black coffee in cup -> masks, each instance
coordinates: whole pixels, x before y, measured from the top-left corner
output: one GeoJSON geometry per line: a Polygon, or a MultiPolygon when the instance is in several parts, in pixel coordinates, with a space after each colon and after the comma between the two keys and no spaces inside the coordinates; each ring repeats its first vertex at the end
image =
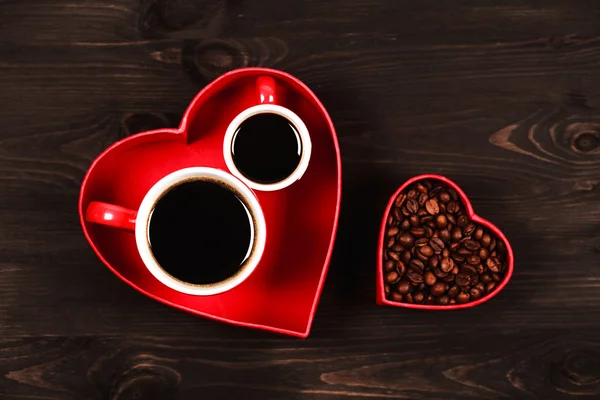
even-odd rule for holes
{"type": "Polygon", "coordinates": [[[296,127],[286,117],[273,113],[261,113],[252,116],[242,122],[235,132],[231,145],[232,159],[240,173],[252,181],[263,184],[269,184],[279,182],[290,176],[296,169],[300,162],[302,154],[302,141],[296,127]]]}
{"type": "Polygon", "coordinates": [[[158,200],[151,214],[148,225],[148,236],[152,253],[155,259],[165,272],[178,280],[191,284],[206,285],[217,283],[232,277],[243,267],[251,252],[254,240],[253,220],[249,209],[241,198],[232,190],[219,182],[195,180],[181,183],[172,188],[158,200]]]}

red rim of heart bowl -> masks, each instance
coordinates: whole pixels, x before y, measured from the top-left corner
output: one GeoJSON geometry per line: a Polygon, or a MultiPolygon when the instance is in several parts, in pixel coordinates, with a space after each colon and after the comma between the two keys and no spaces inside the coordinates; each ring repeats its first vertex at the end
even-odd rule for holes
{"type": "Polygon", "coordinates": [[[406,181],[391,197],[386,208],[381,224],[379,236],[377,257],[376,290],[376,301],[378,305],[382,305],[425,310],[452,310],[469,308],[474,307],[487,301],[494,297],[503,290],[509,281],[513,273],[514,267],[514,256],[512,248],[508,240],[499,228],[489,221],[477,215],[474,211],[471,203],[467,196],[458,185],[449,179],[443,176],[434,174],[422,174],[414,177],[406,181]],[[503,241],[506,247],[507,255],[507,270],[502,279],[495,290],[480,299],[467,303],[442,306],[442,305],[415,304],[391,301],[386,299],[384,291],[383,268],[383,251],[387,221],[395,200],[399,194],[408,188],[412,184],[423,180],[433,180],[441,182],[445,184],[456,191],[465,208],[467,214],[470,220],[485,227],[491,231],[495,236],[503,241]]]}

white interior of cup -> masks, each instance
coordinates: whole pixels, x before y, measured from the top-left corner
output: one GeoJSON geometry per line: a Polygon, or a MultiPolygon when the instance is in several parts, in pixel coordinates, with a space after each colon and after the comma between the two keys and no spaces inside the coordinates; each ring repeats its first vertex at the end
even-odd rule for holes
{"type": "Polygon", "coordinates": [[[272,104],[263,104],[251,107],[238,114],[231,122],[226,131],[223,147],[223,153],[226,164],[231,173],[251,188],[263,191],[274,191],[282,189],[292,184],[301,178],[307,169],[312,151],[312,145],[309,133],[303,121],[293,112],[287,108],[272,104]],[[236,132],[240,125],[249,118],[255,115],[269,113],[282,116],[295,126],[302,142],[302,153],[297,167],[288,177],[278,182],[266,184],[253,181],[245,176],[239,171],[234,162],[232,152],[232,143],[236,132]]]}
{"type": "Polygon", "coordinates": [[[252,191],[238,179],[226,172],[217,169],[204,167],[192,167],[176,171],[166,176],[156,183],[148,192],[141,203],[137,216],[135,230],[135,235],[137,247],[143,262],[150,272],[161,282],[167,286],[179,292],[194,295],[213,295],[227,291],[237,286],[250,276],[256,267],[263,254],[266,240],[266,225],[263,213],[259,203],[252,191]],[[239,271],[231,277],[223,281],[204,285],[199,285],[181,281],[170,275],[158,264],[151,250],[148,229],[151,214],[158,200],[172,188],[181,183],[193,180],[204,180],[213,181],[234,189],[236,195],[240,195],[253,216],[253,243],[251,243],[252,252],[239,271]]]}

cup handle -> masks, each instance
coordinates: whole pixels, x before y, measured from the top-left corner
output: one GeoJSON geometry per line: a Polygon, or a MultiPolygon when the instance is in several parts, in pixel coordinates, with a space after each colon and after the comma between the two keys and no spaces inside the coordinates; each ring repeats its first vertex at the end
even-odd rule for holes
{"type": "Polygon", "coordinates": [[[135,231],[135,223],[137,215],[137,211],[132,210],[119,206],[102,202],[92,201],[87,208],[85,216],[86,221],[113,227],[129,231],[135,231]]]}
{"type": "Polygon", "coordinates": [[[278,99],[278,95],[275,81],[272,77],[266,76],[260,76],[257,81],[257,92],[259,104],[277,104],[282,99],[278,99]]]}

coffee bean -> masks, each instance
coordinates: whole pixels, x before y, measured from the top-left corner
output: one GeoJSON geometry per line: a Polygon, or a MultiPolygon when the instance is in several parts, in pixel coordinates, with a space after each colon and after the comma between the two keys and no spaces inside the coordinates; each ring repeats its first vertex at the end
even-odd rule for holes
{"type": "Polygon", "coordinates": [[[476,265],[480,264],[481,260],[479,256],[477,255],[472,254],[468,256],[467,255],[466,262],[472,265],[476,265]]]}
{"type": "Polygon", "coordinates": [[[446,204],[439,202],[438,203],[439,209],[439,213],[445,215],[447,212],[446,208],[446,204]]]}
{"type": "Polygon", "coordinates": [[[429,295],[426,300],[426,304],[431,305],[435,304],[435,298],[431,295],[429,295]]]}
{"type": "Polygon", "coordinates": [[[400,225],[400,228],[403,230],[407,230],[409,229],[411,225],[410,224],[410,220],[408,219],[404,219],[400,225]]]}
{"type": "Polygon", "coordinates": [[[403,263],[408,264],[410,262],[411,258],[411,253],[410,251],[406,251],[402,253],[402,262],[405,262],[403,263]]]}
{"type": "Polygon", "coordinates": [[[445,247],[444,243],[441,239],[433,237],[429,242],[431,247],[436,254],[441,254],[445,247]]]}
{"type": "Polygon", "coordinates": [[[428,214],[426,210],[422,208],[420,208],[417,212],[416,216],[421,217],[428,216],[428,214]]]}
{"type": "Polygon", "coordinates": [[[430,258],[428,264],[432,269],[436,268],[439,264],[440,260],[439,256],[434,256],[430,258]]]}
{"type": "Polygon", "coordinates": [[[463,245],[465,246],[465,248],[471,251],[474,251],[479,249],[480,248],[480,244],[477,241],[469,239],[470,240],[466,240],[463,245]]]}
{"type": "MultiPolygon", "coordinates": [[[[494,251],[496,248],[497,242],[495,238],[492,238],[490,242],[489,249],[490,251],[494,251]]],[[[483,238],[482,239],[483,241],[483,238]]]]}
{"type": "Polygon", "coordinates": [[[430,215],[426,215],[420,218],[420,224],[422,225],[426,225],[430,222],[433,221],[433,217],[430,215]]]}
{"type": "Polygon", "coordinates": [[[394,203],[395,207],[396,207],[400,208],[404,203],[407,197],[406,194],[400,193],[402,194],[399,194],[394,203]]]}
{"type": "Polygon", "coordinates": [[[446,295],[442,295],[444,296],[440,296],[437,300],[437,303],[440,305],[448,305],[450,302],[450,300],[448,296],[446,295]]]}
{"type": "Polygon", "coordinates": [[[426,193],[422,193],[419,197],[418,200],[418,202],[420,206],[424,206],[427,201],[428,201],[428,195],[426,193]]]}
{"type": "Polygon", "coordinates": [[[441,202],[445,204],[449,202],[450,200],[450,196],[448,192],[443,191],[443,192],[440,193],[438,197],[441,202]]]}
{"type": "Polygon", "coordinates": [[[443,189],[443,187],[439,185],[434,185],[430,191],[429,192],[429,196],[433,198],[433,197],[437,197],[437,196],[443,189]]]}
{"type": "Polygon", "coordinates": [[[457,222],[458,226],[462,228],[463,227],[469,222],[468,218],[464,215],[460,215],[457,220],[457,222]]]}
{"type": "Polygon", "coordinates": [[[456,227],[452,230],[452,240],[456,242],[459,242],[462,238],[462,232],[460,228],[456,227]]]}
{"type": "Polygon", "coordinates": [[[423,262],[417,259],[413,259],[410,263],[410,269],[416,271],[417,271],[422,274],[424,270],[425,266],[424,266],[423,262]]]}
{"type": "Polygon", "coordinates": [[[491,272],[496,273],[500,272],[501,264],[498,258],[496,257],[487,258],[486,265],[491,272]]]}
{"type": "Polygon", "coordinates": [[[399,255],[397,253],[390,251],[387,253],[390,259],[397,261],[401,260],[400,259],[399,255]]]}
{"type": "Polygon", "coordinates": [[[385,278],[386,282],[392,284],[392,283],[396,283],[400,278],[399,274],[395,271],[392,271],[387,273],[385,278]]]}
{"type": "Polygon", "coordinates": [[[391,292],[390,299],[393,301],[398,302],[402,302],[403,298],[403,295],[399,293],[395,292],[393,292],[392,294],[391,292]]]}
{"type": "Polygon", "coordinates": [[[386,284],[385,284],[384,288],[384,292],[386,295],[386,296],[390,294],[391,289],[390,285],[386,284]]]}
{"type": "Polygon", "coordinates": [[[406,202],[406,208],[409,213],[414,214],[418,212],[419,206],[418,202],[413,198],[411,196],[406,202]]]}
{"type": "Polygon", "coordinates": [[[496,287],[496,283],[495,282],[491,282],[487,284],[486,289],[487,293],[488,293],[492,292],[495,288],[496,287]]]}
{"type": "Polygon", "coordinates": [[[492,278],[490,274],[485,273],[483,274],[482,274],[480,278],[481,282],[486,284],[492,281],[492,278]]]}
{"type": "Polygon", "coordinates": [[[436,277],[441,279],[446,277],[450,274],[447,272],[442,271],[440,268],[435,268],[434,270],[434,274],[436,277]]]}
{"type": "Polygon", "coordinates": [[[420,228],[413,228],[410,230],[411,234],[415,236],[416,237],[423,237],[425,234],[425,230],[426,229],[418,227],[420,228]]]}
{"type": "Polygon", "coordinates": [[[387,220],[386,225],[389,226],[393,226],[396,222],[396,221],[392,215],[390,215],[387,220]]]}
{"type": "Polygon", "coordinates": [[[450,194],[452,199],[455,201],[459,200],[458,199],[458,195],[456,191],[453,189],[451,188],[448,190],[450,194]]]}
{"type": "Polygon", "coordinates": [[[467,264],[465,264],[461,269],[462,272],[472,277],[475,277],[477,274],[477,270],[474,266],[467,264]]]}
{"type": "Polygon", "coordinates": [[[437,215],[439,212],[439,205],[436,199],[430,199],[425,203],[425,207],[427,212],[432,215],[437,215]]]}
{"type": "Polygon", "coordinates": [[[409,199],[413,198],[411,199],[417,198],[419,194],[416,190],[412,189],[407,194],[407,198],[409,199]]]}
{"type": "Polygon", "coordinates": [[[408,293],[412,290],[412,286],[411,285],[408,281],[404,280],[402,280],[397,284],[396,289],[399,293],[403,294],[407,294],[408,293]]]}
{"type": "Polygon", "coordinates": [[[440,268],[443,272],[448,273],[455,267],[455,263],[454,262],[451,258],[446,257],[442,259],[440,264],[440,268]]]}
{"type": "Polygon", "coordinates": [[[484,247],[489,247],[491,243],[491,237],[490,235],[486,233],[481,238],[481,245],[484,247]]]}
{"type": "Polygon", "coordinates": [[[463,263],[465,260],[465,256],[457,253],[453,253],[451,257],[456,263],[463,263]]]}
{"type": "Polygon", "coordinates": [[[420,224],[420,220],[419,216],[412,214],[409,218],[410,225],[413,227],[419,227],[420,224]]]}
{"type": "Polygon", "coordinates": [[[476,240],[481,240],[483,236],[484,233],[483,228],[479,227],[474,231],[473,238],[476,240]]]}
{"type": "Polygon", "coordinates": [[[460,242],[452,242],[450,245],[450,251],[453,252],[457,252],[460,247],[460,242]]]}
{"type": "Polygon", "coordinates": [[[459,205],[454,201],[450,201],[447,206],[447,212],[451,214],[454,214],[459,211],[459,205]]]}
{"type": "Polygon", "coordinates": [[[437,282],[431,287],[430,292],[433,296],[438,297],[444,294],[446,290],[446,284],[445,284],[441,282],[437,282]]]}
{"type": "Polygon", "coordinates": [[[393,238],[389,238],[387,244],[387,248],[390,248],[394,246],[395,242],[395,238],[391,237],[393,238]]]}
{"type": "Polygon", "coordinates": [[[460,287],[455,285],[450,288],[447,293],[449,297],[454,298],[460,293],[460,287]]]}
{"type": "Polygon", "coordinates": [[[450,257],[450,250],[447,248],[445,248],[442,252],[442,257],[446,258],[450,257]]]}
{"type": "MultiPolygon", "coordinates": [[[[448,274],[445,278],[442,279],[446,282],[453,282],[455,278],[456,272],[455,274],[454,269],[452,274],[448,274]]],[[[456,267],[456,270],[458,270],[458,267],[456,267]]]]}
{"type": "Polygon", "coordinates": [[[383,265],[384,271],[389,272],[395,269],[396,267],[396,265],[394,261],[392,260],[386,260],[383,265]]]}
{"type": "Polygon", "coordinates": [[[465,286],[469,285],[471,281],[471,277],[467,274],[463,273],[458,273],[456,276],[455,281],[457,285],[461,286],[465,286]]]}
{"type": "Polygon", "coordinates": [[[425,185],[424,182],[426,181],[421,181],[423,182],[419,182],[416,186],[416,189],[419,193],[426,194],[428,193],[428,189],[425,185]]]}
{"type": "Polygon", "coordinates": [[[428,258],[432,256],[434,254],[434,250],[428,245],[423,245],[425,246],[420,247],[420,252],[423,256],[428,258]]]}
{"type": "MultiPolygon", "coordinates": [[[[456,219],[453,214],[446,214],[447,219],[449,224],[449,226],[452,225],[456,225],[456,219]]],[[[451,229],[450,227],[448,228],[451,229]]]]}
{"type": "Polygon", "coordinates": [[[456,298],[457,303],[462,304],[466,303],[469,301],[470,297],[469,293],[462,292],[458,294],[456,298]]]}
{"type": "Polygon", "coordinates": [[[409,269],[408,273],[407,271],[407,277],[412,284],[416,284],[424,282],[423,281],[423,275],[420,273],[412,269],[409,269]]]}
{"type": "Polygon", "coordinates": [[[471,236],[475,230],[476,228],[474,224],[473,223],[469,223],[463,227],[463,235],[466,236],[471,236]]]}
{"type": "Polygon", "coordinates": [[[403,248],[400,244],[396,244],[392,247],[392,251],[396,252],[397,253],[402,253],[400,252],[404,251],[404,246],[403,248]]]}
{"type": "Polygon", "coordinates": [[[404,233],[400,235],[398,239],[399,243],[406,248],[412,247],[414,243],[414,239],[411,235],[407,233],[404,233]]]}
{"type": "Polygon", "coordinates": [[[484,292],[480,290],[476,287],[472,287],[470,291],[470,297],[475,300],[476,300],[482,297],[483,293],[484,292]]]}
{"type": "Polygon", "coordinates": [[[425,226],[425,237],[430,238],[433,236],[434,232],[431,226],[425,226]]]}
{"type": "Polygon", "coordinates": [[[478,264],[476,267],[477,271],[479,275],[483,274],[485,272],[485,268],[482,264],[478,264]]]}
{"type": "Polygon", "coordinates": [[[506,247],[503,241],[498,241],[498,243],[497,247],[498,251],[502,253],[506,252],[506,247]]]}
{"type": "Polygon", "coordinates": [[[396,264],[396,269],[401,276],[402,276],[405,274],[406,270],[405,262],[404,264],[402,261],[398,261],[396,264]]]}
{"type": "Polygon", "coordinates": [[[397,227],[391,227],[387,229],[386,236],[390,237],[394,236],[398,234],[399,230],[397,227]]]}
{"type": "Polygon", "coordinates": [[[483,247],[479,249],[479,256],[481,260],[485,260],[488,258],[489,254],[489,252],[487,248],[483,247]]]}
{"type": "Polygon", "coordinates": [[[491,274],[492,278],[492,281],[497,283],[501,281],[501,279],[499,275],[500,274],[494,273],[491,274]]]}
{"type": "Polygon", "coordinates": [[[445,214],[438,214],[435,219],[435,223],[437,227],[441,229],[446,228],[448,224],[448,220],[445,214]]]}
{"type": "Polygon", "coordinates": [[[457,250],[457,252],[458,254],[465,257],[465,258],[472,253],[471,252],[471,251],[463,247],[462,247],[457,250]]]}
{"type": "Polygon", "coordinates": [[[477,283],[475,287],[481,291],[482,292],[486,291],[485,290],[485,286],[482,282],[478,282],[480,283],[477,283]]]}
{"type": "Polygon", "coordinates": [[[425,295],[421,292],[418,292],[413,295],[413,300],[415,304],[421,304],[423,303],[425,299],[425,295]]]}
{"type": "Polygon", "coordinates": [[[417,239],[415,242],[415,247],[421,247],[426,245],[429,243],[429,239],[425,237],[424,237],[417,239]]]}
{"type": "Polygon", "coordinates": [[[451,234],[449,230],[448,229],[444,229],[440,231],[440,238],[445,242],[449,242],[451,238],[451,234]]]}
{"type": "Polygon", "coordinates": [[[437,280],[435,275],[430,271],[429,271],[425,273],[424,278],[424,283],[429,286],[433,286],[436,282],[437,280]]]}

